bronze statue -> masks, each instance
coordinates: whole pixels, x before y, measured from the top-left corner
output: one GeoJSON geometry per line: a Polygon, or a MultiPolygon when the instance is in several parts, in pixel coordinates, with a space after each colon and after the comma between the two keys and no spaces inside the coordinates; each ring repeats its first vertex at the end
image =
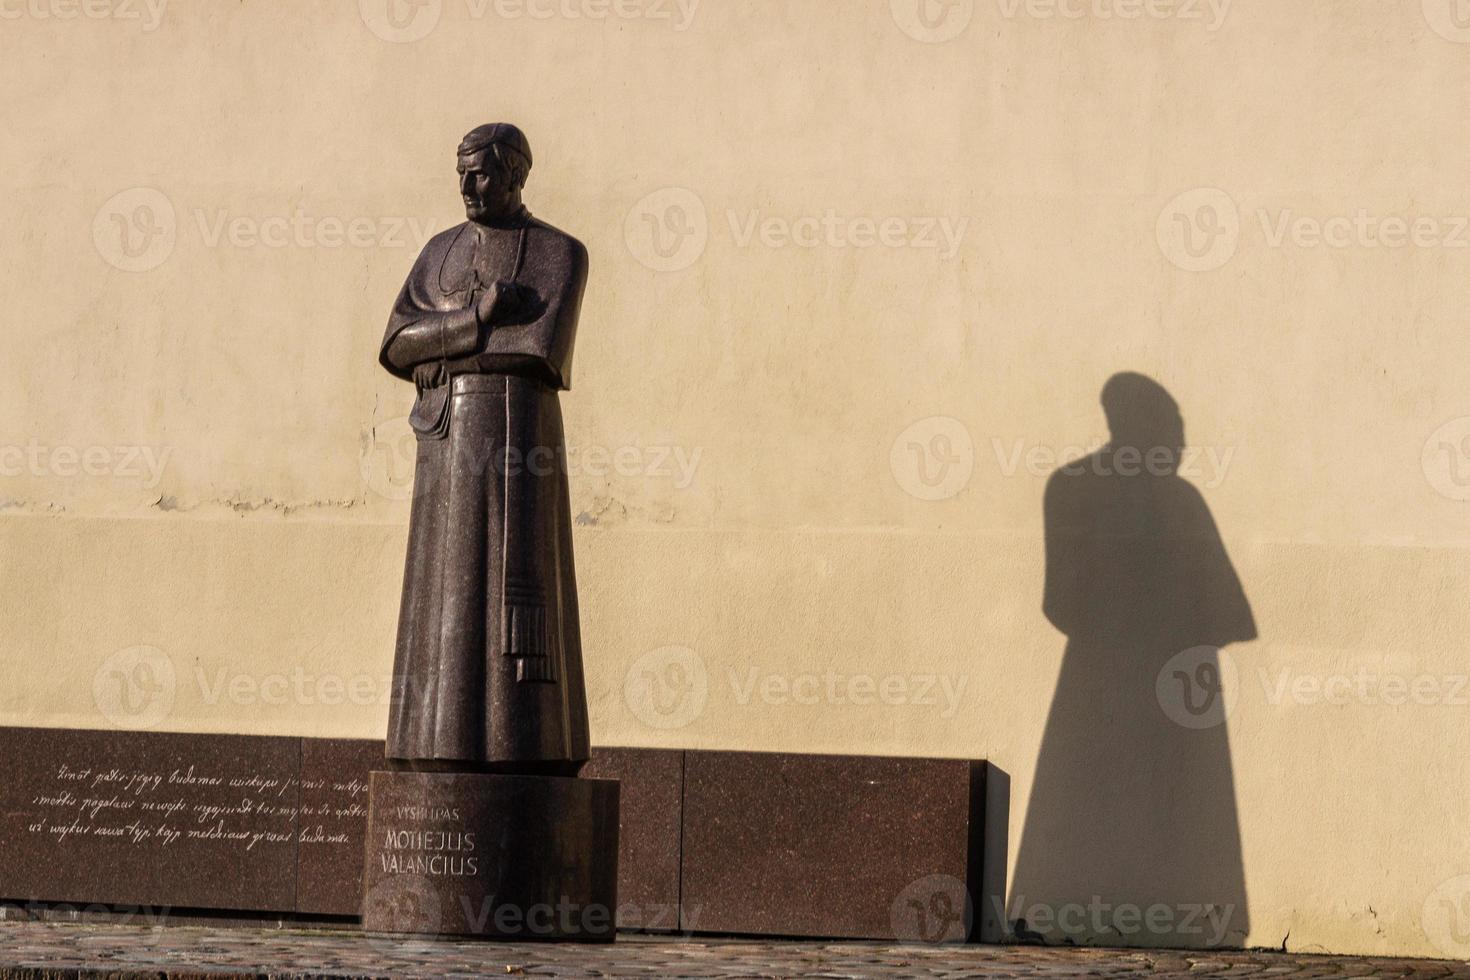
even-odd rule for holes
{"type": "Polygon", "coordinates": [[[563,430],[557,391],[569,387],[573,343],[587,270],[587,252],[579,241],[530,215],[520,197],[532,160],[526,137],[513,125],[498,122],[473,129],[458,146],[459,182],[468,220],[435,236],[425,245],[395,303],[379,353],[383,368],[417,386],[418,396],[410,420],[418,438],[414,496],[396,650],[387,755],[394,768],[574,776],[589,754],[563,430]]]}
{"type": "Polygon", "coordinates": [[[574,778],[590,755],[559,391],[569,385],[572,348],[587,271],[587,250],[572,237],[530,216],[520,197],[533,158],[522,131],[504,122],[473,129],[458,146],[459,183],[468,220],[428,241],[398,296],[379,352],[383,367],[418,388],[410,421],[417,434],[415,486],[395,657],[395,687],[386,746],[388,769],[371,773],[362,923],[368,931],[611,942],[615,934],[619,801],[617,780],[574,778]]]}

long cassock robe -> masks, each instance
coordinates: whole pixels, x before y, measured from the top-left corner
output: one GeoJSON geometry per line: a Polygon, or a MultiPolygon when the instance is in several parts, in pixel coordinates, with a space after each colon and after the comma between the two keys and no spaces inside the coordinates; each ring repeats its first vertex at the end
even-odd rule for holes
{"type": "Polygon", "coordinates": [[[586,250],[576,239],[526,215],[506,228],[466,222],[429,240],[397,298],[381,348],[380,363],[395,376],[411,381],[419,364],[440,365],[438,385],[422,388],[410,420],[418,434],[415,487],[395,659],[395,695],[390,711],[386,756],[407,767],[479,768],[494,771],[573,771],[589,754],[563,431],[557,391],[568,387],[574,336],[587,268],[586,250]],[[476,320],[476,299],[497,280],[512,281],[534,293],[508,322],[497,312],[487,332],[476,320]]]}

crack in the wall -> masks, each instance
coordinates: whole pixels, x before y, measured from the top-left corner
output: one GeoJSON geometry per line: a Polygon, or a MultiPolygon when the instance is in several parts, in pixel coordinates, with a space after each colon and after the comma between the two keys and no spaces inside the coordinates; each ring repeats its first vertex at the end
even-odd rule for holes
{"type": "Polygon", "coordinates": [[[66,506],[50,501],[34,501],[23,498],[0,498],[0,511],[14,510],[27,513],[46,514],[61,514],[66,512],[66,506]]]}
{"type": "MultiPolygon", "coordinates": [[[[282,500],[270,496],[248,497],[234,495],[187,502],[182,502],[175,495],[165,494],[148,503],[147,508],[166,513],[187,513],[210,508],[226,508],[238,514],[246,514],[262,511],[274,512],[285,516],[305,512],[330,511],[347,511],[367,504],[367,497],[332,499],[282,500]]],[[[0,511],[55,516],[70,513],[65,505],[52,501],[41,501],[22,498],[0,498],[0,511]]]]}
{"type": "Polygon", "coordinates": [[[626,522],[631,518],[639,518],[655,524],[673,524],[677,516],[677,512],[673,505],[666,501],[654,501],[645,505],[629,505],[615,497],[599,495],[594,497],[589,507],[580,511],[573,520],[577,526],[608,527],[626,522]]]}
{"type": "Polygon", "coordinates": [[[237,513],[245,514],[263,510],[278,512],[285,515],[306,511],[335,510],[348,510],[366,503],[366,499],[362,497],[336,499],[280,500],[270,496],[248,497],[233,495],[183,503],[171,495],[161,495],[151,506],[160,511],[185,513],[212,507],[227,508],[237,513]]]}

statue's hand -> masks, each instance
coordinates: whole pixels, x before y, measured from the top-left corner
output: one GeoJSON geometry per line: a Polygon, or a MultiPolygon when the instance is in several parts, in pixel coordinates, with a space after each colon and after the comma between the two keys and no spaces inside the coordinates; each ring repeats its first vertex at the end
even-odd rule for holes
{"type": "Polygon", "coordinates": [[[433,361],[417,365],[414,370],[414,383],[419,390],[441,386],[447,381],[443,362],[433,361]]]}
{"type": "Polygon", "coordinates": [[[487,326],[497,321],[502,322],[512,318],[521,310],[534,301],[535,292],[527,287],[504,280],[497,280],[479,298],[476,305],[476,314],[480,323],[487,326]]]}

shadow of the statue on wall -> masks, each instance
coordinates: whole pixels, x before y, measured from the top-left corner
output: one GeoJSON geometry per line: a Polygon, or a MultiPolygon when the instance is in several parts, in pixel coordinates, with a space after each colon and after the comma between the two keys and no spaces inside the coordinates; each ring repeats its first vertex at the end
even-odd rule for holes
{"type": "Polygon", "coordinates": [[[1124,373],[1108,380],[1101,397],[1111,434],[1109,445],[1052,473],[1046,487],[1044,509],[1046,562],[1043,612],[1068,639],[1029,797],[1006,912],[1012,934],[1021,941],[1060,944],[1238,948],[1249,929],[1236,801],[1226,724],[1236,687],[1232,659],[1220,648],[1256,637],[1253,614],[1203,496],[1190,481],[1182,416],[1166,389],[1144,375],[1124,373]]]}

